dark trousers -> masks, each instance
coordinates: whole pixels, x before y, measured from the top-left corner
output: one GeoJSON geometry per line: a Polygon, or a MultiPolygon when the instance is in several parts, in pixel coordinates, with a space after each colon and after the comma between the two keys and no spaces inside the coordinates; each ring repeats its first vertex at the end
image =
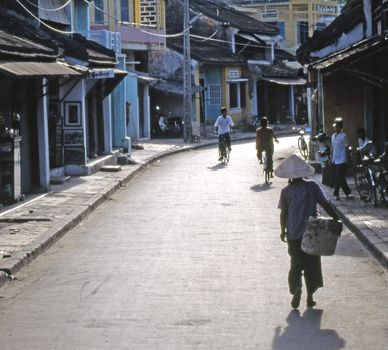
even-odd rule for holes
{"type": "Polygon", "coordinates": [[[334,196],[339,196],[339,192],[340,188],[344,191],[345,195],[349,195],[351,192],[351,190],[348,185],[346,181],[347,163],[342,163],[344,164],[333,164],[334,168],[334,196]]]}
{"type": "Polygon", "coordinates": [[[291,294],[294,294],[295,290],[302,287],[302,271],[303,273],[306,287],[308,295],[313,295],[318,288],[323,287],[323,280],[321,264],[321,257],[309,255],[302,251],[300,247],[301,245],[301,239],[296,240],[288,240],[288,253],[290,256],[290,268],[288,278],[289,290],[291,294]]]}
{"type": "Polygon", "coordinates": [[[223,134],[219,135],[219,143],[221,143],[222,136],[223,137],[225,138],[226,147],[227,146],[230,152],[231,148],[231,143],[230,134],[228,133],[223,134]]]}

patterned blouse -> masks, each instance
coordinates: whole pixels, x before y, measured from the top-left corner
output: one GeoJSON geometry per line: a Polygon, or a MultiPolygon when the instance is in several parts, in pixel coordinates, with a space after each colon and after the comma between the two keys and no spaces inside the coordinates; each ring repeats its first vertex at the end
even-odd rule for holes
{"type": "Polygon", "coordinates": [[[287,211],[287,239],[292,240],[301,239],[304,233],[306,227],[307,221],[310,216],[317,217],[317,204],[321,204],[327,202],[327,199],[321,188],[319,187],[318,183],[313,180],[303,180],[299,182],[294,182],[282,189],[279,201],[278,208],[287,211]]]}

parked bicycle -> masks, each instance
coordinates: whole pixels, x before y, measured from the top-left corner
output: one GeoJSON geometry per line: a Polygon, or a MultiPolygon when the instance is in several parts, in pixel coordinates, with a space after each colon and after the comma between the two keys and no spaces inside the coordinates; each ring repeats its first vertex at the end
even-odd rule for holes
{"type": "Polygon", "coordinates": [[[248,115],[238,122],[237,127],[239,129],[245,131],[256,131],[256,129],[260,126],[258,121],[258,117],[248,115]]]}
{"type": "Polygon", "coordinates": [[[223,163],[228,163],[230,158],[230,152],[228,147],[227,146],[227,142],[225,134],[221,134],[223,135],[220,135],[219,144],[218,151],[219,149],[219,160],[223,163]]]}
{"type": "MultiPolygon", "coordinates": [[[[381,201],[388,207],[388,161],[387,157],[388,151],[388,142],[386,142],[384,146],[384,153],[376,159],[370,156],[366,155],[363,156],[360,164],[356,164],[353,168],[356,188],[359,193],[361,198],[366,202],[371,202],[376,208],[381,201]]],[[[357,154],[357,158],[359,158],[360,154],[357,154]]]]}

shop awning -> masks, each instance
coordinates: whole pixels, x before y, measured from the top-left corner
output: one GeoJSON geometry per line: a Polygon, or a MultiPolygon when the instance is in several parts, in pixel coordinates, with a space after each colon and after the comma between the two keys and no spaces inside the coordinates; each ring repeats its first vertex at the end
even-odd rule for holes
{"type": "Polygon", "coordinates": [[[104,79],[103,97],[104,96],[105,97],[112,93],[113,91],[123,79],[127,76],[128,72],[126,71],[121,70],[117,69],[113,69],[114,73],[114,77],[112,78],[108,78],[104,79]]]}
{"type": "Polygon", "coordinates": [[[80,73],[60,63],[56,62],[27,62],[21,61],[19,62],[0,62],[0,72],[11,76],[18,77],[32,78],[36,77],[55,76],[80,76],[80,73]]]}
{"type": "Polygon", "coordinates": [[[306,84],[306,80],[302,78],[297,78],[291,79],[272,77],[262,77],[261,79],[269,82],[281,85],[304,85],[306,84]]]}
{"type": "Polygon", "coordinates": [[[384,50],[388,50],[388,34],[383,36],[376,36],[369,38],[363,40],[352,45],[345,49],[335,53],[331,55],[321,59],[314,62],[309,65],[309,70],[313,69],[320,70],[325,74],[332,74],[337,70],[355,63],[366,58],[374,55],[384,50]]]}

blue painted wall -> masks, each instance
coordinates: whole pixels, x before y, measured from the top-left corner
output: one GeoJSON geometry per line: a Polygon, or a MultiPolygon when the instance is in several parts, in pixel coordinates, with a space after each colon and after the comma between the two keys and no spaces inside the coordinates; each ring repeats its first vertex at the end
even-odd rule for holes
{"type": "Polygon", "coordinates": [[[79,32],[84,32],[89,30],[90,28],[89,6],[85,1],[81,0],[78,0],[74,1],[74,31],[79,32]]]}
{"type": "Polygon", "coordinates": [[[131,111],[128,131],[128,135],[135,141],[138,137],[137,133],[138,127],[138,113],[139,115],[138,106],[138,90],[137,75],[129,73],[125,79],[126,85],[126,100],[131,104],[130,111],[131,111]]]}
{"type": "Polygon", "coordinates": [[[220,114],[220,110],[222,101],[222,72],[221,67],[207,66],[205,69],[205,78],[207,90],[205,94],[205,115],[206,121],[215,121],[220,114]],[[221,84],[221,100],[220,104],[209,104],[209,98],[210,92],[208,86],[211,84],[221,84]]]}
{"type": "MultiPolygon", "coordinates": [[[[111,115],[112,121],[112,143],[113,147],[122,147],[126,136],[127,136],[126,130],[125,109],[125,89],[126,91],[125,82],[124,78],[120,83],[114,90],[111,95],[111,103],[112,111],[111,115]]],[[[118,57],[119,62],[117,66],[118,69],[125,70],[125,57],[118,57]]]]}

